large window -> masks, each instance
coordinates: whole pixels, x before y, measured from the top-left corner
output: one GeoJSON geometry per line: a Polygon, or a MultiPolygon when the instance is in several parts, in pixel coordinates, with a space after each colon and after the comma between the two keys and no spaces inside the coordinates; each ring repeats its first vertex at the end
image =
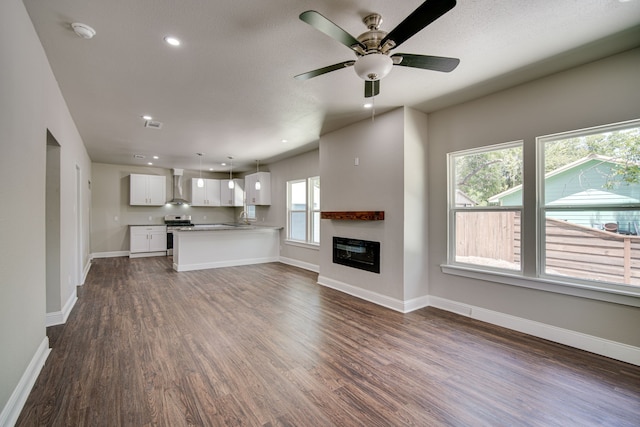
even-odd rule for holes
{"type": "Polygon", "coordinates": [[[515,142],[449,154],[449,263],[478,265],[490,269],[521,270],[520,254],[522,207],[522,173],[523,163],[521,142],[515,142]]]}
{"type": "Polygon", "coordinates": [[[320,240],[320,177],[312,177],[306,179],[287,181],[287,240],[298,242],[314,244],[319,244],[320,240]]]}
{"type": "Polygon", "coordinates": [[[624,123],[538,138],[538,190],[540,202],[539,226],[540,234],[540,270],[542,276],[558,276],[579,281],[594,281],[636,286],[640,286],[640,121],[624,123]]]}
{"type": "Polygon", "coordinates": [[[449,177],[448,264],[444,271],[475,277],[492,274],[491,278],[504,283],[548,289],[553,289],[585,295],[587,291],[604,291],[621,295],[640,295],[640,119],[622,123],[538,137],[535,158],[523,159],[523,143],[502,144],[448,154],[449,177]],[[523,166],[526,162],[535,172],[535,182],[523,182],[523,166]],[[530,226],[524,229],[525,219],[530,226]],[[577,287],[582,291],[568,291],[577,287]],[[526,212],[524,206],[532,206],[526,212]]]}

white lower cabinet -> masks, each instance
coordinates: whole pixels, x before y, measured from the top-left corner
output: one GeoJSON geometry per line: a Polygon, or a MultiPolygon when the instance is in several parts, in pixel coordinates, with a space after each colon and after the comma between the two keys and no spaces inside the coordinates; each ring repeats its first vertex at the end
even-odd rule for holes
{"type": "Polygon", "coordinates": [[[162,225],[156,226],[130,226],[130,258],[150,256],[161,256],[166,255],[167,247],[167,239],[166,226],[162,225]]]}

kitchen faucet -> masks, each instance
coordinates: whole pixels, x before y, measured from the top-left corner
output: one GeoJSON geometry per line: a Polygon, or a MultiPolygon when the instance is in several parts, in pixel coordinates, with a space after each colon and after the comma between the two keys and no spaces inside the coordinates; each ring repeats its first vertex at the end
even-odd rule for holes
{"type": "Polygon", "coordinates": [[[246,224],[250,224],[246,209],[245,211],[244,209],[240,214],[238,218],[238,222],[241,223],[239,222],[246,224]]]}

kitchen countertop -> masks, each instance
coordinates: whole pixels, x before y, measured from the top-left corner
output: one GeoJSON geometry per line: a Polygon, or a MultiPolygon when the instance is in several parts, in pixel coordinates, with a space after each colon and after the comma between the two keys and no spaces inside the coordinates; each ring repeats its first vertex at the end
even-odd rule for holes
{"type": "Polygon", "coordinates": [[[258,230],[262,229],[266,230],[271,229],[281,229],[284,227],[272,226],[264,226],[248,224],[227,224],[223,223],[221,224],[194,224],[193,226],[181,227],[174,230],[175,231],[186,231],[190,232],[195,231],[210,231],[233,230],[258,230]]]}

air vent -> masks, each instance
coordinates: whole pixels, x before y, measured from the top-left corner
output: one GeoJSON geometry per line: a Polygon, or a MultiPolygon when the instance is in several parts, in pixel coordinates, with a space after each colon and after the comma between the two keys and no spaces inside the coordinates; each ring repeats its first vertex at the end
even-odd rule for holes
{"type": "Polygon", "coordinates": [[[161,128],[163,124],[161,122],[150,120],[146,120],[144,126],[148,128],[161,129],[161,128]]]}
{"type": "Polygon", "coordinates": [[[141,154],[134,154],[134,156],[133,157],[137,159],[145,159],[146,156],[141,154]]]}

